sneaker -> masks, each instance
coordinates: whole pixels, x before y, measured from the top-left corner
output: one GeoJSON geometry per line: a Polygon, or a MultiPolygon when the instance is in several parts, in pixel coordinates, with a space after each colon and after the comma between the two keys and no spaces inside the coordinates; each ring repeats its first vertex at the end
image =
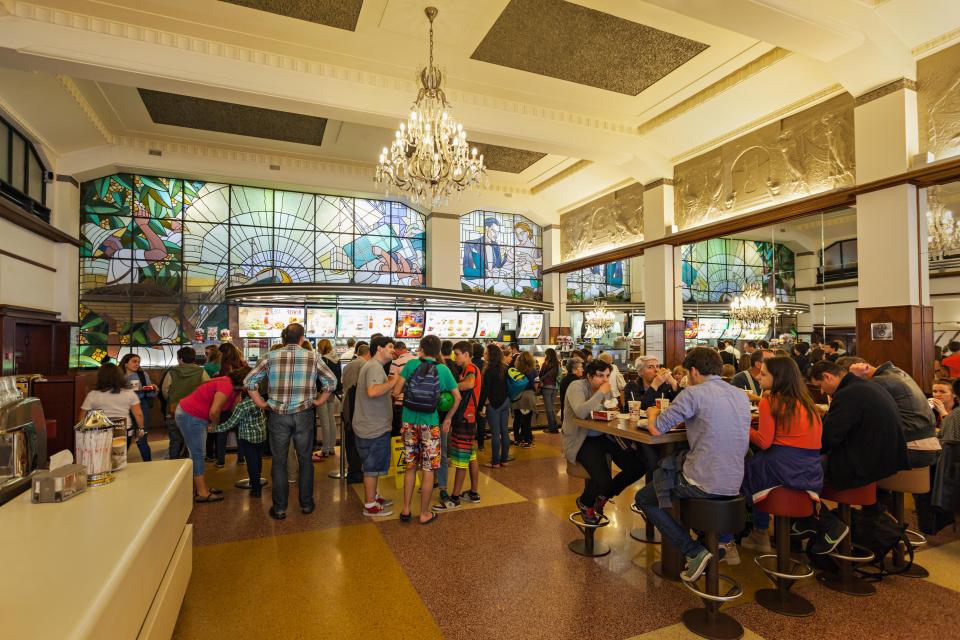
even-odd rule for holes
{"type": "Polygon", "coordinates": [[[850,530],[841,520],[835,519],[830,525],[825,533],[814,540],[810,549],[812,553],[819,555],[825,555],[833,552],[842,540],[849,534],[850,530]]]}
{"type": "Polygon", "coordinates": [[[731,566],[738,565],[740,564],[740,558],[738,549],[735,540],[728,543],[721,543],[719,546],[720,558],[719,560],[726,563],[731,566]]]}
{"type": "Polygon", "coordinates": [[[476,504],[480,502],[480,496],[478,492],[472,491],[467,491],[462,493],[459,497],[460,500],[465,501],[476,504]]]}
{"type": "Polygon", "coordinates": [[[594,511],[600,516],[604,516],[604,509],[605,505],[610,499],[602,496],[598,496],[595,502],[594,507],[594,511]]]}
{"type": "Polygon", "coordinates": [[[383,497],[378,494],[375,499],[375,500],[381,507],[385,508],[393,506],[394,502],[393,501],[383,497]]]}
{"type": "Polygon", "coordinates": [[[581,516],[584,523],[590,525],[596,525],[600,523],[600,518],[593,507],[588,507],[577,497],[576,504],[580,512],[581,516]]]}
{"type": "Polygon", "coordinates": [[[707,567],[713,556],[707,549],[702,548],[695,556],[687,556],[685,569],[681,574],[681,578],[687,582],[695,582],[702,574],[707,567]]]}
{"type": "Polygon", "coordinates": [[[746,549],[750,549],[762,553],[770,553],[773,551],[767,531],[755,530],[741,540],[741,546],[746,549]]]}
{"type": "Polygon", "coordinates": [[[374,517],[383,517],[392,515],[392,510],[386,508],[379,503],[375,503],[372,507],[364,507],[363,512],[363,516],[374,517]]]}
{"type": "Polygon", "coordinates": [[[431,510],[435,513],[440,513],[457,509],[460,505],[460,500],[456,496],[441,496],[439,503],[433,506],[431,510]]]}
{"type": "Polygon", "coordinates": [[[790,534],[793,536],[808,536],[816,534],[817,531],[813,522],[813,518],[808,517],[806,518],[792,520],[790,534]]]}

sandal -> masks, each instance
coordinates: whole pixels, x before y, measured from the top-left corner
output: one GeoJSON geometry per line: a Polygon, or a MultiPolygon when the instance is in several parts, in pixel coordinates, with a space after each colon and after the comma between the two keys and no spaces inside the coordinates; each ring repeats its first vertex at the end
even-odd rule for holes
{"type": "Polygon", "coordinates": [[[222,494],[211,493],[206,496],[202,496],[198,495],[194,497],[194,503],[203,503],[218,502],[224,499],[222,494]]]}
{"type": "Polygon", "coordinates": [[[403,514],[401,511],[399,518],[401,522],[407,523],[411,522],[412,515],[411,513],[403,514]]]}
{"type": "Polygon", "coordinates": [[[498,468],[501,466],[498,462],[497,464],[491,463],[485,463],[484,466],[488,468],[498,468]]]}
{"type": "Polygon", "coordinates": [[[423,525],[427,525],[431,524],[438,519],[438,515],[435,513],[431,513],[431,518],[425,521],[419,521],[419,524],[423,525]]]}

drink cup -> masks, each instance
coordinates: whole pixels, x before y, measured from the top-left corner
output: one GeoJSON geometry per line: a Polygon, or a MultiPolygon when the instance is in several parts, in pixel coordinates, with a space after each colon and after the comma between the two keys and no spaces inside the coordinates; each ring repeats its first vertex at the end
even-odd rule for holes
{"type": "Polygon", "coordinates": [[[670,404],[670,400],[666,398],[656,398],[656,407],[658,412],[662,412],[668,408],[670,404]]]}
{"type": "Polygon", "coordinates": [[[639,420],[641,408],[641,402],[632,400],[628,402],[628,409],[631,420],[639,420]]]}

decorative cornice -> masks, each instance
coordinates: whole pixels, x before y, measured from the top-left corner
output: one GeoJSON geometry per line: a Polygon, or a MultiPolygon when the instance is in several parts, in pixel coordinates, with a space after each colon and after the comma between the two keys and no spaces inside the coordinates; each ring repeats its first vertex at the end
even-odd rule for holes
{"type": "Polygon", "coordinates": [[[0,96],[0,108],[8,117],[8,119],[12,120],[21,131],[37,142],[46,149],[56,153],[56,149],[41,135],[27,121],[6,101],[0,96]]]}
{"type": "Polygon", "coordinates": [[[750,131],[780,119],[792,113],[844,92],[844,88],[839,84],[833,84],[821,90],[787,105],[702,144],[687,150],[680,154],[671,158],[671,163],[675,165],[685,160],[696,156],[750,131]]]}
{"type": "Polygon", "coordinates": [[[528,190],[531,195],[535,195],[553,186],[577,173],[593,163],[588,160],[580,160],[559,172],[535,185],[528,190]]]}
{"type": "Polygon", "coordinates": [[[930,53],[952,43],[955,40],[960,39],[960,27],[958,27],[925,42],[911,49],[911,53],[913,57],[918,58],[930,53]]]}
{"type": "Polygon", "coordinates": [[[645,185],[644,186],[644,191],[649,191],[657,188],[663,186],[674,186],[674,180],[671,178],[662,178],[645,185]]]}
{"type": "Polygon", "coordinates": [[[57,75],[57,79],[84,114],[102,136],[107,143],[114,143],[115,137],[99,116],[96,111],[83,95],[80,89],[72,79],[64,75],[57,75]]]}
{"type": "MultiPolygon", "coordinates": [[[[79,13],[17,1],[15,8],[16,16],[23,19],[159,46],[278,69],[386,90],[415,94],[419,87],[411,80],[272,52],[99,17],[95,18],[79,13]]],[[[635,125],[626,121],[620,121],[454,89],[446,89],[447,99],[456,104],[464,104],[507,113],[516,116],[524,116],[624,135],[635,135],[635,125]]]]}
{"type": "Polygon", "coordinates": [[[906,78],[901,78],[887,84],[872,90],[855,98],[854,106],[859,107],[900,90],[910,90],[916,92],[917,88],[917,81],[906,78]]]}
{"type": "Polygon", "coordinates": [[[80,188],[80,184],[78,180],[72,176],[68,175],[60,174],[55,175],[55,181],[60,182],[66,183],[70,184],[76,188],[80,188]]]}
{"type": "Polygon", "coordinates": [[[722,78],[695,94],[638,126],[637,133],[642,135],[660,127],[720,95],[763,71],[789,56],[792,52],[776,47],[722,78]]]}
{"type": "Polygon", "coordinates": [[[630,178],[625,178],[619,182],[586,196],[558,210],[558,212],[561,216],[574,210],[582,206],[609,194],[637,183],[636,179],[630,178]]]}

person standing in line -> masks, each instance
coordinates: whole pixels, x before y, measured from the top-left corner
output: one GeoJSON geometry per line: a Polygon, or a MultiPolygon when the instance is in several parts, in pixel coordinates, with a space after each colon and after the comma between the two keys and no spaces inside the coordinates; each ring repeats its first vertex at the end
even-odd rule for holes
{"type": "Polygon", "coordinates": [[[480,373],[471,360],[471,349],[469,343],[462,341],[454,345],[454,354],[459,371],[458,389],[462,397],[460,403],[450,410],[453,415],[448,443],[448,453],[455,469],[455,476],[452,496],[441,492],[439,503],[431,509],[437,513],[459,508],[462,499],[474,503],[480,503],[480,497],[477,491],[479,474],[475,441],[476,422],[478,402],[481,389],[480,373]],[[471,491],[462,493],[464,479],[469,469],[471,480],[471,491]]]}
{"type": "MultiPolygon", "coordinates": [[[[437,471],[435,484],[439,491],[441,501],[448,497],[447,485],[448,481],[449,463],[448,455],[449,433],[441,431],[440,438],[440,465],[437,471]]],[[[441,342],[441,362],[448,367],[455,380],[460,378],[460,369],[454,360],[453,351],[453,343],[449,340],[445,340],[441,342]]],[[[444,421],[448,411],[438,410],[438,418],[440,422],[444,421]]]]}
{"type": "MultiPolygon", "coordinates": [[[[319,452],[319,455],[315,454],[313,459],[318,462],[329,456],[334,455],[334,450],[337,434],[335,415],[335,404],[332,400],[317,409],[318,421],[320,425],[322,440],[322,448],[319,452]]],[[[324,360],[326,365],[338,380],[337,387],[335,393],[342,393],[340,379],[342,374],[340,362],[336,359],[332,344],[328,339],[322,339],[317,344],[317,351],[324,360]]],[[[316,437],[313,448],[317,448],[316,437]]]]}
{"type": "Polygon", "coordinates": [[[255,405],[246,390],[242,388],[240,399],[228,417],[219,425],[215,427],[215,431],[225,432],[236,428],[239,453],[246,459],[248,476],[250,484],[249,497],[254,498],[260,498],[262,494],[262,487],[260,483],[262,466],[263,448],[267,433],[266,420],[263,411],[255,405]]]}
{"type": "Polygon", "coordinates": [[[584,362],[580,357],[574,357],[567,360],[566,368],[567,372],[560,382],[559,386],[561,410],[561,425],[565,414],[565,400],[569,384],[583,378],[584,362]]]}
{"type": "MultiPolygon", "coordinates": [[[[485,351],[483,345],[478,342],[473,342],[471,346],[472,352],[472,362],[476,367],[478,371],[482,372],[484,367],[484,355],[485,351]]],[[[479,452],[484,450],[484,445],[486,426],[486,420],[478,408],[477,419],[476,439],[479,452]]]]}
{"type": "Polygon", "coordinates": [[[166,401],[166,420],[169,441],[168,454],[168,459],[178,459],[187,457],[185,442],[175,419],[175,413],[179,403],[182,399],[189,395],[202,383],[210,379],[202,367],[196,364],[196,351],[191,347],[183,347],[177,351],[178,365],[168,370],[161,381],[161,395],[166,401]]]}
{"type": "Polygon", "coordinates": [[[346,449],[347,463],[347,484],[357,484],[363,481],[362,462],[356,447],[355,435],[352,426],[353,409],[355,405],[356,387],[360,372],[367,361],[371,359],[370,348],[366,342],[360,342],[355,345],[355,358],[346,364],[343,368],[342,380],[343,400],[341,411],[341,418],[344,422],[344,443],[341,448],[341,453],[346,449]]]}
{"type": "MultiPolygon", "coordinates": [[[[148,443],[148,434],[150,423],[150,415],[153,405],[153,400],[157,395],[156,387],[150,383],[149,379],[140,366],[140,356],[128,352],[121,360],[119,366],[124,374],[129,385],[134,391],[139,399],[142,417],[142,436],[136,437],[136,443],[143,462],[150,462],[152,458],[152,453],[148,443]]],[[[128,437],[127,447],[129,447],[133,439],[131,431],[128,437]]]]}
{"type": "Polygon", "coordinates": [[[80,408],[84,413],[80,417],[81,421],[90,411],[101,410],[107,418],[113,421],[122,421],[126,426],[128,435],[132,433],[139,437],[143,431],[143,415],[140,399],[132,389],[121,367],[113,364],[104,364],[99,368],[94,389],[88,392],[80,408]]]}
{"type": "MultiPolygon", "coordinates": [[[[407,348],[406,344],[398,341],[395,345],[395,356],[394,360],[391,364],[391,373],[395,373],[398,375],[403,368],[414,356],[407,348]]],[[[392,394],[393,406],[393,418],[391,432],[391,438],[399,436],[401,431],[402,421],[403,398],[402,393],[397,393],[395,390],[392,394]]]]}
{"type": "Polygon", "coordinates": [[[337,380],[322,358],[313,351],[307,351],[300,346],[304,339],[304,326],[298,323],[287,325],[282,334],[283,348],[267,353],[245,379],[245,385],[251,398],[258,407],[270,410],[268,421],[268,432],[274,454],[272,466],[272,505],[268,514],[279,521],[285,518],[288,498],[287,463],[286,453],[292,438],[298,459],[299,502],[303,515],[311,514],[315,508],[313,489],[314,471],[311,455],[315,418],[314,408],[321,406],[328,401],[337,385],[337,380]],[[268,379],[268,401],[264,401],[258,390],[259,380],[268,379]],[[317,392],[317,379],[321,382],[322,393],[317,392]]]}
{"type": "Polygon", "coordinates": [[[544,362],[540,370],[541,392],[544,402],[544,409],[546,413],[547,423],[546,432],[551,433],[559,433],[555,408],[558,391],[558,382],[560,375],[560,362],[554,349],[548,348],[545,352],[544,362]]]}
{"type": "Polygon", "coordinates": [[[489,343],[485,351],[485,362],[481,387],[481,394],[478,402],[481,413],[490,425],[492,455],[491,462],[486,465],[491,468],[506,467],[509,459],[510,440],[509,435],[509,419],[510,401],[507,391],[507,368],[502,350],[494,343],[489,343]]]}
{"type": "Polygon", "coordinates": [[[208,376],[213,377],[220,373],[221,359],[221,353],[217,345],[211,344],[205,347],[206,362],[204,363],[203,368],[206,372],[208,376]]]}
{"type": "Polygon", "coordinates": [[[347,350],[341,355],[339,359],[342,365],[344,365],[349,362],[356,358],[356,350],[357,341],[353,338],[347,338],[347,350]]]}
{"type": "Polygon", "coordinates": [[[420,357],[409,361],[401,372],[395,388],[404,393],[404,404],[402,434],[404,445],[405,472],[404,485],[404,505],[400,515],[401,522],[411,521],[411,503],[415,487],[417,467],[422,469],[421,509],[419,519],[420,524],[431,524],[438,516],[430,511],[430,505],[434,474],[440,465],[440,431],[449,432],[453,415],[448,412],[441,426],[436,407],[442,392],[451,392],[456,407],[461,400],[456,380],[446,365],[441,363],[440,339],[433,335],[427,335],[420,342],[420,357]]]}
{"type": "MultiPolygon", "coordinates": [[[[217,348],[219,353],[218,368],[216,373],[209,373],[210,379],[222,376],[226,376],[236,369],[249,368],[245,361],[239,348],[231,342],[223,342],[217,348]]],[[[227,432],[211,433],[207,433],[206,445],[206,460],[216,463],[217,468],[223,468],[225,464],[227,437],[227,432]]],[[[237,464],[244,464],[245,462],[242,454],[238,453],[237,464]]],[[[229,417],[229,413],[221,417],[225,420],[229,417]]]]}
{"type": "Polygon", "coordinates": [[[520,448],[530,448],[534,446],[532,431],[532,424],[536,410],[536,398],[535,393],[539,386],[539,372],[532,354],[528,351],[523,351],[515,361],[515,367],[508,370],[508,387],[511,397],[511,406],[514,412],[514,441],[520,448]]]}
{"type": "Polygon", "coordinates": [[[379,477],[388,473],[391,461],[390,435],[392,419],[392,402],[391,393],[399,376],[393,372],[388,378],[384,368],[391,363],[394,357],[394,344],[392,338],[380,336],[371,340],[370,347],[372,355],[362,366],[357,380],[352,421],[352,429],[356,438],[356,447],[363,466],[364,500],[363,516],[384,517],[392,514],[391,507],[393,503],[380,495],[377,490],[379,477]]]}

